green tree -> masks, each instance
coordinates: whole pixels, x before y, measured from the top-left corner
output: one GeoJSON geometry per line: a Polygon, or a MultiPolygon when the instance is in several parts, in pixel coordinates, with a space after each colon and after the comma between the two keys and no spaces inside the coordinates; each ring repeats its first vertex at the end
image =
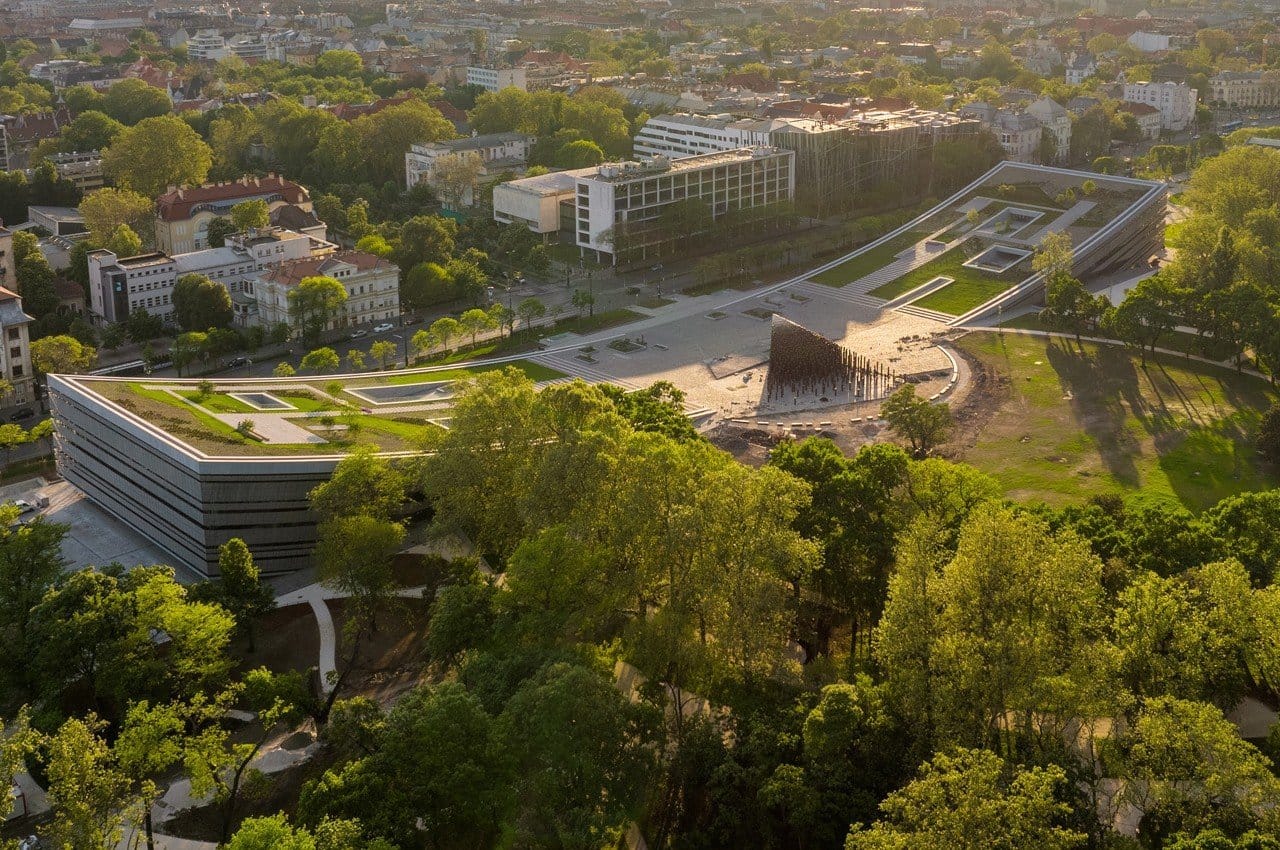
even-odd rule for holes
{"type": "Polygon", "coordinates": [[[336,371],[340,365],[340,358],[336,351],[329,347],[322,347],[311,351],[303,357],[300,365],[302,369],[319,373],[336,371]]]}
{"type": "Polygon", "coordinates": [[[316,822],[324,815],[361,818],[376,833],[405,847],[425,838],[432,846],[459,842],[472,846],[489,846],[496,840],[513,799],[510,769],[493,720],[477,699],[457,682],[419,686],[395,704],[374,735],[371,754],[330,771],[304,789],[298,810],[306,822],[316,822]]]}
{"type": "Polygon", "coordinates": [[[1256,439],[1259,453],[1272,464],[1280,464],[1280,402],[1273,402],[1261,418],[1256,439]]]}
{"type": "Polygon", "coordinates": [[[385,371],[389,362],[394,362],[397,355],[397,347],[395,343],[388,340],[378,340],[373,343],[370,348],[370,356],[377,360],[381,369],[385,371]]]}
{"type": "Polygon", "coordinates": [[[1207,28],[1197,31],[1196,36],[1198,45],[1216,59],[1234,48],[1236,43],[1234,36],[1222,29],[1207,28]]]}
{"type": "Polygon", "coordinates": [[[1105,332],[1139,350],[1141,362],[1144,367],[1148,349],[1154,352],[1161,338],[1178,324],[1179,305],[1185,302],[1185,294],[1163,275],[1158,274],[1141,281],[1127,292],[1121,304],[1106,311],[1102,320],[1102,327],[1105,332]]]}
{"type": "Polygon", "coordinates": [[[96,350],[83,344],[73,337],[65,335],[58,335],[33,341],[31,345],[31,356],[34,368],[40,374],[71,374],[83,372],[91,368],[96,359],[96,350]]]}
{"type": "Polygon", "coordinates": [[[347,353],[346,357],[352,369],[359,371],[364,371],[366,364],[365,357],[365,353],[358,349],[350,349],[347,353]]]}
{"type": "Polygon", "coordinates": [[[225,285],[211,280],[204,275],[192,273],[180,276],[175,284],[173,294],[174,314],[179,326],[186,331],[200,331],[230,326],[234,316],[230,295],[225,285]]]}
{"type": "Polygon", "coordinates": [[[229,841],[231,828],[247,789],[260,786],[263,780],[260,772],[251,765],[266,742],[283,727],[297,720],[300,708],[293,702],[285,679],[262,668],[249,672],[242,684],[238,683],[209,696],[199,694],[182,706],[184,725],[191,731],[184,746],[184,765],[191,781],[192,795],[200,797],[211,796],[218,809],[221,826],[221,844],[229,841]],[[250,740],[235,738],[225,723],[225,714],[234,707],[242,695],[249,707],[257,713],[256,731],[250,740]]]}
{"type": "Polygon", "coordinates": [[[516,314],[524,323],[526,331],[531,330],[533,323],[537,320],[545,316],[547,308],[543,302],[535,297],[529,297],[522,300],[516,307],[516,314]]]}
{"type": "Polygon", "coordinates": [[[1071,809],[1058,796],[1068,777],[1059,766],[1025,768],[1008,766],[999,756],[984,750],[961,750],[951,754],[938,754],[925,764],[915,780],[887,797],[881,806],[885,818],[868,828],[855,823],[846,841],[845,850],[911,850],[940,847],[962,850],[1018,850],[1030,847],[1058,850],[1084,846],[1088,836],[1063,826],[1071,809]]]}
{"type": "Polygon", "coordinates": [[[1280,799],[1280,781],[1273,774],[1269,760],[1239,736],[1238,729],[1211,705],[1161,696],[1145,702],[1132,727],[1119,741],[1126,799],[1148,812],[1158,811],[1171,831],[1196,831],[1227,825],[1216,820],[1250,821],[1274,834],[1277,803],[1280,799]]]}
{"type": "Polygon", "coordinates": [[[394,260],[401,268],[410,269],[422,263],[446,264],[455,251],[458,229],[455,221],[439,216],[422,215],[411,218],[402,225],[394,247],[394,260]]]}
{"type": "Polygon", "coordinates": [[[907,439],[913,455],[917,457],[925,457],[934,448],[945,440],[951,430],[952,420],[949,405],[943,403],[935,404],[917,396],[915,385],[907,383],[898,389],[881,404],[881,415],[898,435],[907,439]]]}
{"type": "Polygon", "coordinates": [[[169,186],[198,185],[204,182],[212,165],[212,151],[187,123],[177,117],[165,115],[146,119],[121,133],[112,145],[103,152],[103,170],[117,186],[135,191],[149,198],[157,197],[169,186]]]}
{"type": "Polygon", "coordinates": [[[130,783],[132,794],[138,799],[142,812],[143,824],[149,850],[155,847],[152,808],[160,794],[158,784],[162,775],[182,759],[183,720],[178,710],[171,704],[158,704],[153,706],[143,699],[130,707],[119,735],[113,746],[113,752],[120,770],[130,783]]]}
{"type": "Polygon", "coordinates": [[[16,270],[18,291],[23,298],[23,307],[37,318],[51,314],[58,308],[59,299],[53,285],[55,274],[39,248],[38,239],[31,233],[20,231],[12,234],[13,259],[16,270]]]}
{"type": "Polygon", "coordinates": [[[325,276],[311,276],[304,279],[288,293],[289,308],[292,323],[300,332],[304,340],[315,341],[338,314],[348,299],[347,289],[336,279],[325,276]]]}
{"type": "Polygon", "coordinates": [[[1099,675],[1086,664],[1101,617],[1101,563],[1085,543],[1069,533],[1052,535],[1041,521],[998,506],[978,505],[963,523],[953,557],[947,549],[950,533],[937,515],[924,515],[900,541],[897,564],[876,638],[875,654],[886,673],[886,685],[902,711],[927,735],[936,730],[939,741],[1014,750],[1014,740],[1032,743],[1052,735],[1053,723],[1038,723],[1045,700],[1052,700],[1058,723],[1067,723],[1087,700],[1087,685],[1099,675]]]}
{"type": "Polygon", "coordinates": [[[447,301],[454,297],[454,283],[443,265],[433,262],[422,262],[409,269],[401,288],[401,296],[405,305],[411,309],[420,309],[447,301]]]}
{"type": "Polygon", "coordinates": [[[294,367],[287,362],[281,361],[273,370],[273,376],[280,378],[286,378],[291,377],[297,373],[294,367]]]}
{"type": "Polygon", "coordinates": [[[208,223],[206,239],[210,248],[225,246],[226,238],[240,230],[230,218],[223,216],[217,216],[208,223]]]}
{"type": "Polygon", "coordinates": [[[341,591],[352,599],[361,620],[373,625],[375,613],[393,595],[395,580],[391,568],[391,558],[399,551],[406,532],[400,524],[365,514],[349,516],[341,516],[323,523],[319,529],[316,551],[317,575],[322,582],[341,591]]]}
{"type": "Polygon", "coordinates": [[[233,538],[219,548],[219,575],[211,587],[211,598],[234,616],[239,631],[247,637],[249,653],[255,652],[256,620],[275,608],[275,597],[271,586],[261,581],[259,570],[246,544],[239,538],[233,538]]]}
{"type": "Polygon", "coordinates": [[[48,791],[54,814],[48,836],[59,846],[72,848],[114,846],[122,837],[123,815],[121,805],[129,791],[129,782],[120,770],[108,744],[102,736],[106,725],[90,713],[84,720],[73,718],[65,721],[54,735],[46,739],[48,791]]]}
{"type": "Polygon", "coordinates": [[[267,201],[260,199],[241,202],[233,206],[230,212],[230,217],[238,232],[242,232],[252,229],[261,229],[269,226],[269,209],[267,201]]]}
{"type": "Polygon", "coordinates": [[[557,167],[568,169],[583,168],[601,164],[605,161],[605,153],[599,145],[592,141],[585,139],[579,139],[565,144],[556,152],[555,163],[557,167]]]}
{"type": "Polygon", "coordinates": [[[470,334],[473,347],[476,343],[478,334],[493,329],[497,326],[487,312],[479,308],[473,308],[462,313],[458,320],[458,324],[463,332],[470,334]]]}
{"type": "Polygon", "coordinates": [[[32,693],[35,686],[35,672],[27,661],[35,657],[37,646],[30,613],[62,574],[65,564],[61,554],[61,545],[68,528],[39,517],[30,523],[16,524],[19,514],[16,506],[0,506],[0,640],[14,651],[0,659],[1,685],[0,711],[17,711],[17,701],[32,693]]]}
{"type": "Polygon", "coordinates": [[[403,474],[385,458],[379,455],[370,447],[358,447],[338,463],[329,479],[312,490],[309,495],[311,508],[324,522],[353,516],[366,516],[387,521],[405,503],[407,482],[403,474]]]}
{"type": "Polygon", "coordinates": [[[29,441],[29,435],[21,426],[13,423],[0,424],[0,450],[4,451],[5,465],[9,462],[13,449],[29,441]]]}
{"type": "Polygon", "coordinates": [[[137,567],[120,576],[85,569],[68,575],[32,609],[30,624],[37,649],[34,662],[41,698],[60,702],[67,710],[92,708],[104,719],[118,726],[129,702],[146,699],[162,703],[222,685],[231,666],[225,652],[235,620],[219,606],[191,600],[168,567],[137,567]],[[153,637],[162,631],[170,638],[161,645],[153,637]]]}
{"type": "Polygon", "coordinates": [[[162,90],[137,79],[126,79],[111,85],[101,103],[102,112],[124,125],[133,126],[148,118],[166,116],[172,109],[172,104],[167,94],[162,90]]]}
{"type": "Polygon", "coordinates": [[[99,244],[106,244],[122,223],[127,225],[144,240],[144,244],[149,244],[154,238],[154,211],[151,199],[136,192],[125,189],[108,187],[99,190],[85,197],[78,207],[90,234],[90,239],[99,244]]]}
{"type": "Polygon", "coordinates": [[[429,330],[433,338],[439,341],[440,346],[447,351],[451,341],[458,333],[462,332],[462,327],[458,321],[450,317],[442,317],[431,324],[429,330]]]}
{"type": "Polygon", "coordinates": [[[70,125],[64,128],[58,142],[59,148],[65,152],[85,152],[101,150],[108,147],[125,128],[124,124],[98,111],[80,111],[70,125]]]}
{"type": "Polygon", "coordinates": [[[143,248],[142,239],[126,224],[122,223],[117,228],[108,241],[103,247],[121,258],[141,255],[143,248]]]}
{"type": "Polygon", "coordinates": [[[582,850],[599,847],[609,836],[617,836],[637,813],[637,803],[652,780],[653,756],[647,744],[652,739],[654,718],[621,695],[606,676],[585,666],[554,663],[527,681],[507,704],[499,721],[500,735],[515,764],[514,780],[521,809],[514,823],[522,842],[537,846],[551,845],[582,850]],[[557,765],[574,764],[574,770],[566,775],[557,765]]]}

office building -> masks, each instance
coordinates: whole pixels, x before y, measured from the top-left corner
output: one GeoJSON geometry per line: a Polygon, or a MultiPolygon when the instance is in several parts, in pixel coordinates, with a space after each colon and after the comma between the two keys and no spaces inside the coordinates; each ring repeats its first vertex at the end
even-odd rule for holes
{"type": "Polygon", "coordinates": [[[229,235],[225,246],[173,255],[155,252],[133,257],[120,258],[105,249],[92,250],[88,255],[90,288],[90,319],[98,325],[124,321],[135,309],[143,309],[169,323],[173,317],[173,289],[178,279],[187,274],[200,274],[226,286],[232,297],[236,323],[242,326],[259,324],[256,296],[258,282],[266,272],[293,261],[332,254],[336,245],[307,235],[274,228],[229,235]]]}
{"type": "Polygon", "coordinates": [[[767,146],[673,159],[659,156],[640,161],[605,164],[575,178],[575,244],[617,262],[619,253],[631,253],[661,244],[671,238],[656,224],[665,209],[676,202],[696,200],[704,203],[713,221],[730,212],[738,212],[792,201],[795,196],[795,154],[791,151],[767,146]]]}
{"type": "Polygon", "coordinates": [[[466,70],[466,84],[480,86],[489,92],[496,92],[506,88],[513,87],[522,90],[528,90],[527,76],[524,68],[500,68],[469,66],[466,70]]]}

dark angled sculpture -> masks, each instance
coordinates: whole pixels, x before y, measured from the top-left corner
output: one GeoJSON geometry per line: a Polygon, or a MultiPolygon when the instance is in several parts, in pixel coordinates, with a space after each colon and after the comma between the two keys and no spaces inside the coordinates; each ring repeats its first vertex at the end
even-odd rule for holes
{"type": "Polygon", "coordinates": [[[856,399],[876,398],[889,394],[897,380],[891,370],[851,351],[775,313],[772,318],[770,357],[765,389],[765,399],[769,402],[808,395],[831,396],[849,394],[856,399]]]}

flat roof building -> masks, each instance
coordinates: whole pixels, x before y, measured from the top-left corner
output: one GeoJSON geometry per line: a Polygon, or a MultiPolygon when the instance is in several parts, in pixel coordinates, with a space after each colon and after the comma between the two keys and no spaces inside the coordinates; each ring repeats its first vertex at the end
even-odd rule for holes
{"type": "Polygon", "coordinates": [[[789,202],[795,197],[795,154],[788,150],[764,146],[674,159],[658,156],[643,161],[605,164],[575,178],[575,244],[618,262],[619,254],[633,254],[671,239],[692,236],[687,231],[674,236],[656,224],[664,210],[679,202],[696,201],[704,203],[712,223],[726,214],[789,202]]]}

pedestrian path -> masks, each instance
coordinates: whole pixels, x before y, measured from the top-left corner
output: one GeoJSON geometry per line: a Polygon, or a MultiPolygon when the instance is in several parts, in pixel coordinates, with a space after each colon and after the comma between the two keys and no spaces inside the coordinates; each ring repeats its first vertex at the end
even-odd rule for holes
{"type": "Polygon", "coordinates": [[[867,295],[857,293],[847,288],[830,287],[806,281],[791,287],[791,291],[806,295],[832,299],[875,310],[881,310],[887,302],[882,299],[867,295]]]}
{"type": "Polygon", "coordinates": [[[628,389],[635,389],[640,388],[635,383],[614,376],[575,356],[570,352],[535,355],[529,358],[530,360],[568,374],[578,376],[595,383],[610,383],[628,389]]]}
{"type": "Polygon", "coordinates": [[[942,312],[909,304],[905,304],[894,308],[896,312],[902,313],[936,321],[946,324],[949,324],[954,321],[956,317],[942,312]]]}

